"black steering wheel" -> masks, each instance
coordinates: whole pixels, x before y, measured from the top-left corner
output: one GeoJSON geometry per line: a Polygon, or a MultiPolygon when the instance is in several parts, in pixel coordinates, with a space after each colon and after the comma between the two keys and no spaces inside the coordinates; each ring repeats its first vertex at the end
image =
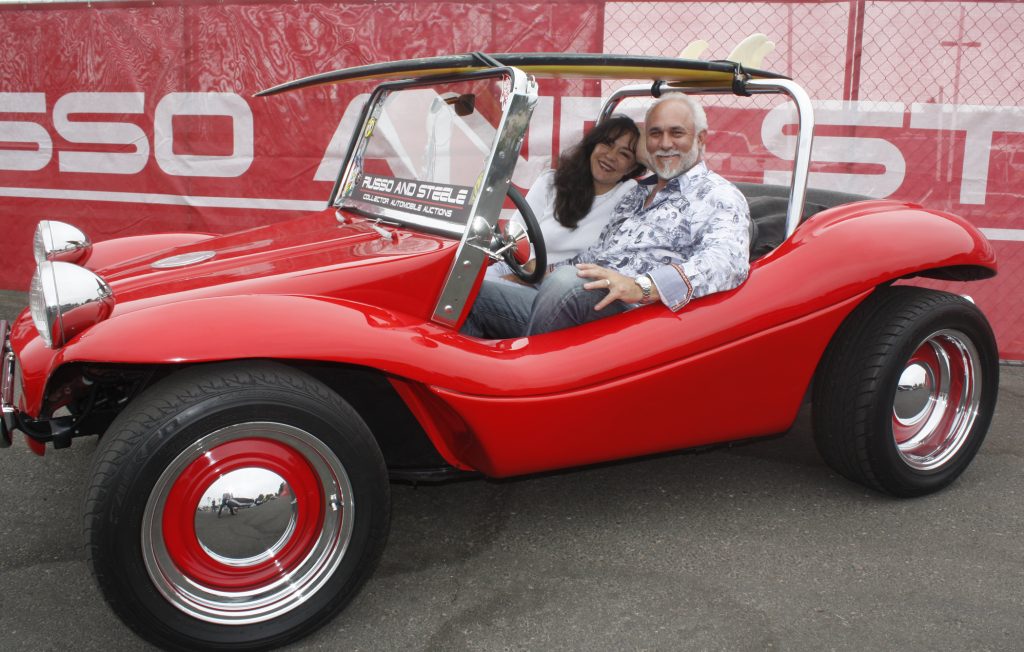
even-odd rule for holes
{"type": "MultiPolygon", "coordinates": [[[[527,247],[525,256],[520,248],[514,245],[505,250],[503,254],[504,259],[516,276],[526,283],[537,284],[544,278],[547,270],[546,250],[540,226],[532,209],[521,192],[510,183],[507,193],[522,217],[526,227],[526,239],[528,243],[532,244],[535,264],[532,272],[526,270],[524,266],[529,260],[529,251],[527,247]]],[[[513,223],[509,221],[509,226],[503,229],[502,240],[507,243],[520,240],[511,227],[513,223]]]]}

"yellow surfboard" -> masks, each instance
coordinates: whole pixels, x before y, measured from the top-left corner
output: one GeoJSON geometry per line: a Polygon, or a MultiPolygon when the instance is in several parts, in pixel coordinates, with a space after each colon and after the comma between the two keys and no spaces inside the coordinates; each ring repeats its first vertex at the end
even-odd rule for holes
{"type": "Polygon", "coordinates": [[[347,68],[319,74],[288,82],[261,91],[256,95],[265,96],[320,85],[356,81],[449,75],[482,70],[493,67],[492,61],[505,66],[513,66],[539,78],[582,79],[644,79],[669,83],[701,84],[710,87],[729,87],[740,76],[753,79],[789,79],[783,75],[766,71],[745,68],[739,63],[728,61],[710,61],[629,55],[564,53],[510,53],[488,54],[469,53],[465,54],[387,62],[347,68]]]}

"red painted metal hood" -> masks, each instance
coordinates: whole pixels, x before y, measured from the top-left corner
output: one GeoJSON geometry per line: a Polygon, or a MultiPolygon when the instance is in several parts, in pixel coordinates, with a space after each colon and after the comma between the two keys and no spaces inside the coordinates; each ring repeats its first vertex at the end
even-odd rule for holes
{"type": "MultiPolygon", "coordinates": [[[[117,305],[115,315],[167,302],[209,297],[260,294],[301,294],[358,300],[372,292],[375,304],[380,305],[381,298],[396,294],[395,288],[403,285],[398,277],[416,271],[422,280],[428,275],[436,288],[440,286],[440,275],[447,271],[457,242],[449,238],[389,227],[387,237],[360,217],[341,221],[331,211],[290,221],[206,239],[152,253],[94,270],[113,288],[117,305]]],[[[422,314],[435,299],[393,296],[394,300],[414,314],[422,314]]]]}

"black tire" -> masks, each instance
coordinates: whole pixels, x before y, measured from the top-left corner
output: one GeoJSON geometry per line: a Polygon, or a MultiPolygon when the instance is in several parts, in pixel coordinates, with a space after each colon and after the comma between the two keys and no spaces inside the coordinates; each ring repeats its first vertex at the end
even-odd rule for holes
{"type": "Polygon", "coordinates": [[[510,184],[507,194],[525,222],[528,239],[533,246],[535,266],[532,272],[527,271],[515,258],[512,250],[507,251],[504,256],[505,261],[516,275],[525,283],[534,284],[540,283],[544,278],[547,272],[546,246],[543,238],[543,234],[532,208],[519,190],[510,184]]]}
{"type": "Polygon", "coordinates": [[[968,466],[981,445],[990,424],[997,396],[999,375],[998,352],[992,330],[980,310],[964,298],[944,292],[905,286],[881,286],[847,317],[827,349],[817,372],[813,394],[813,426],[816,445],[828,465],[849,480],[901,497],[919,496],[937,491],[954,481],[968,466]]]}
{"type": "Polygon", "coordinates": [[[100,441],[85,504],[85,533],[88,559],[102,593],[118,616],[141,636],[164,648],[233,650],[274,648],[306,635],[339,613],[373,571],[387,539],[390,509],[389,486],[382,454],[364,422],[336,393],[309,376],[281,364],[260,361],[194,367],[175,374],[149,388],[119,415],[100,441]],[[240,486],[265,495],[261,503],[225,499],[228,493],[245,499],[240,486]],[[208,509],[224,489],[220,511],[208,509]]]}

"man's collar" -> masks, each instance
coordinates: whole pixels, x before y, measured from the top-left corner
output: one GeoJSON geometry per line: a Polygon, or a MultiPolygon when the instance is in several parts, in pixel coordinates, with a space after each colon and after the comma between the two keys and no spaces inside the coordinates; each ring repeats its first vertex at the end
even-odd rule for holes
{"type": "Polygon", "coordinates": [[[707,174],[708,170],[707,166],[704,160],[699,160],[695,165],[681,175],[679,177],[684,177],[688,180],[707,174]]]}

